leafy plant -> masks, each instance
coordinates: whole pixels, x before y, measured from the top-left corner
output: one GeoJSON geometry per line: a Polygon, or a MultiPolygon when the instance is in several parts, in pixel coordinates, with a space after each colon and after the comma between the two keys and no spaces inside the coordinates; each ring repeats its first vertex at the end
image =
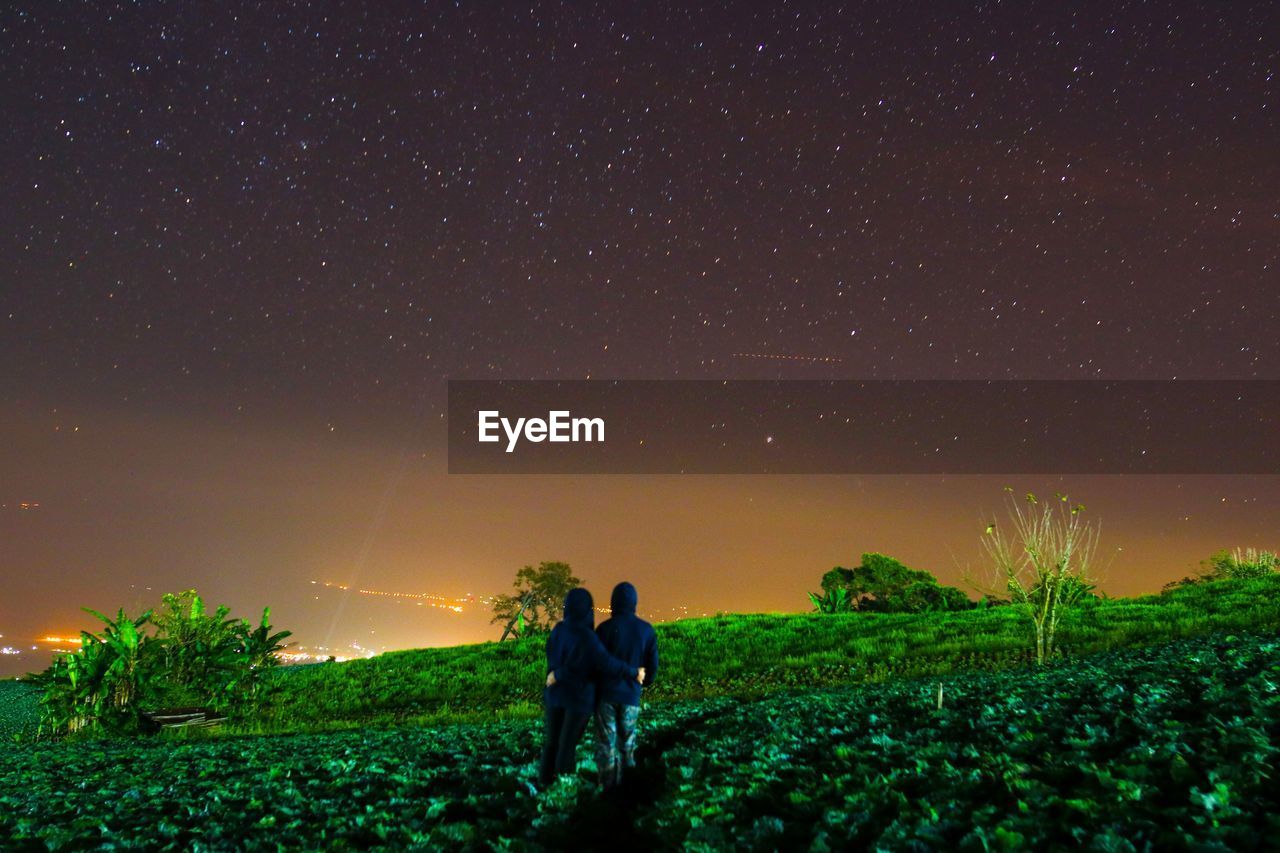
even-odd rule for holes
{"type": "Polygon", "coordinates": [[[149,694],[151,683],[149,678],[155,641],[141,630],[150,617],[151,610],[136,618],[129,618],[122,608],[114,619],[92,609],[84,608],[106,625],[99,634],[81,631],[81,652],[56,656],[50,667],[37,681],[45,688],[42,702],[43,727],[51,732],[124,731],[136,729],[138,720],[136,702],[149,694]]]}
{"type": "Polygon", "coordinates": [[[253,628],[246,619],[236,625],[235,636],[238,654],[242,657],[243,664],[238,670],[240,676],[235,683],[240,693],[247,701],[256,706],[262,702],[266,692],[266,672],[279,664],[278,653],[287,646],[282,642],[293,634],[289,631],[272,632],[270,619],[270,607],[265,607],[259,625],[253,628]]]}
{"type": "MultiPolygon", "coordinates": [[[[1272,636],[1235,633],[998,672],[967,671],[944,679],[898,679],[868,687],[772,691],[754,698],[727,696],[652,703],[641,717],[639,797],[621,809],[595,795],[588,745],[579,752],[580,773],[539,794],[530,786],[542,734],[537,720],[362,729],[335,733],[194,740],[177,745],[165,739],[16,745],[0,750],[0,849],[174,848],[179,849],[592,849],[615,845],[620,834],[644,849],[952,849],[1247,850],[1275,846],[1275,780],[1280,773],[1279,640],[1272,636]],[[936,707],[937,684],[943,683],[946,703],[936,707]]],[[[913,617],[793,617],[812,631],[870,620],[891,634],[913,617]]],[[[1261,581],[1224,581],[1214,595],[1170,597],[1210,610],[1216,597],[1238,598],[1261,581]]],[[[770,623],[792,648],[803,636],[770,623]]],[[[487,644],[508,654],[519,644],[487,644]]]]}
{"type": "Polygon", "coordinates": [[[151,610],[136,618],[127,617],[122,609],[114,619],[85,608],[107,626],[98,634],[83,631],[80,651],[55,657],[49,668],[31,679],[44,691],[41,700],[41,730],[52,735],[87,733],[123,734],[138,731],[143,710],[186,704],[206,705],[219,712],[245,717],[259,708],[265,696],[266,672],[278,662],[276,655],[289,632],[271,633],[269,609],[264,610],[261,623],[255,628],[248,621],[229,619],[226,606],[208,614],[199,595],[192,589],[179,594],[165,594],[158,616],[151,610]],[[152,635],[146,632],[148,622],[156,629],[152,635]]]}
{"type": "Polygon", "coordinates": [[[821,613],[841,613],[853,611],[853,602],[847,589],[842,586],[826,591],[821,595],[811,592],[807,593],[815,611],[821,613]]]}
{"type": "Polygon", "coordinates": [[[153,618],[157,637],[162,639],[164,703],[169,705],[208,703],[221,712],[231,704],[238,682],[243,675],[244,663],[237,632],[240,622],[229,618],[229,607],[221,606],[208,613],[202,599],[194,589],[178,593],[165,593],[159,613],[153,618]]]}

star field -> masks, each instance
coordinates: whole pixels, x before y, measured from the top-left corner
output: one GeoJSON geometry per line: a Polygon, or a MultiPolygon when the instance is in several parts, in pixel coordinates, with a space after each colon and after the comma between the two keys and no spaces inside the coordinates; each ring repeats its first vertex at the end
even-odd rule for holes
{"type": "MultiPolygon", "coordinates": [[[[883,550],[946,575],[978,501],[1004,483],[936,483],[926,499],[908,482],[701,484],[690,497],[620,479],[576,484],[573,497],[536,484],[450,479],[441,474],[446,378],[1280,378],[1280,158],[1276,158],[1280,12],[1270,3],[743,3],[232,3],[9,3],[0,8],[0,412],[0,440],[10,449],[2,505],[39,502],[39,512],[0,513],[1,562],[16,575],[70,579],[114,607],[114,582],[183,586],[271,576],[275,601],[315,574],[350,582],[355,564],[371,586],[457,593],[450,578],[478,578],[489,593],[524,562],[568,558],[590,579],[599,562],[643,579],[649,565],[693,564],[704,588],[657,592],[659,606],[802,608],[793,591],[856,550],[883,550]],[[733,602],[716,599],[725,572],[777,565],[733,602]],[[705,551],[708,526],[725,542],[769,541],[705,551]]],[[[1252,544],[1275,523],[1274,481],[1268,479],[1056,484],[1108,512],[1138,570],[1129,588],[1154,588],[1213,548],[1252,544]]],[[[31,585],[30,601],[51,601],[47,588],[31,585]]]]}
{"type": "Polygon", "coordinates": [[[1266,4],[1058,7],[981,4],[961,21],[927,6],[799,4],[728,12],[673,4],[505,7],[474,4],[356,8],[327,16],[298,3],[201,8],[127,4],[56,10],[38,3],[0,15],[10,128],[2,150],[7,201],[0,223],[5,335],[19,360],[7,390],[21,393],[23,374],[124,400],[213,397],[226,403],[297,394],[332,410],[424,389],[433,402],[442,376],[858,376],[1250,377],[1276,375],[1277,196],[1274,13],[1266,4]],[[840,359],[834,368],[741,362],[739,351],[840,359]]]}

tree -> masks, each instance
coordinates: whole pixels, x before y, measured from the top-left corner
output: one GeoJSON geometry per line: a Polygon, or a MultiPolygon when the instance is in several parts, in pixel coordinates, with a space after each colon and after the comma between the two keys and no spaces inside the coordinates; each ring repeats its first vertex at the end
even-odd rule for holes
{"type": "Polygon", "coordinates": [[[1034,625],[1036,661],[1042,665],[1055,652],[1058,628],[1063,613],[1093,590],[1092,574],[1100,529],[1083,518],[1084,505],[1072,505],[1066,495],[1057,495],[1057,500],[1041,502],[1029,492],[1022,502],[1014,498],[1011,489],[1005,489],[1008,496],[1008,528],[992,522],[987,528],[981,542],[992,563],[996,584],[1002,586],[1013,604],[1026,608],[1034,625]]]}
{"type": "Polygon", "coordinates": [[[915,612],[968,609],[973,606],[962,590],[938,584],[937,579],[929,572],[911,569],[892,557],[877,553],[862,554],[861,565],[851,569],[837,566],[824,575],[821,582],[825,595],[821,597],[811,593],[810,598],[819,612],[871,611],[882,612],[915,612]],[[838,592],[842,597],[838,599],[834,597],[838,592]]]}
{"type": "Polygon", "coordinates": [[[563,601],[568,592],[581,584],[581,580],[573,575],[568,563],[544,561],[536,567],[527,565],[518,571],[514,582],[515,594],[497,596],[494,602],[492,623],[513,623],[513,632],[517,638],[546,633],[562,618],[563,601]]]}

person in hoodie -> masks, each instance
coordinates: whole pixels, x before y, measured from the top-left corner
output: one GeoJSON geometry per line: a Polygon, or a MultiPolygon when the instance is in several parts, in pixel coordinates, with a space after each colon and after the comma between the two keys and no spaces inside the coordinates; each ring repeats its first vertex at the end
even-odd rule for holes
{"type": "Polygon", "coordinates": [[[565,598],[563,619],[554,627],[546,643],[547,676],[544,694],[545,716],[545,732],[538,779],[546,786],[558,775],[572,772],[576,764],[576,747],[596,707],[596,681],[602,679],[639,682],[645,678],[645,670],[609,654],[594,631],[594,610],[592,597],[585,588],[574,588],[565,598]]]}
{"type": "Polygon", "coordinates": [[[609,788],[620,784],[624,767],[634,767],[641,688],[652,683],[658,672],[658,651],[655,631],[650,624],[636,616],[638,596],[632,583],[622,582],[614,588],[611,598],[612,616],[597,628],[597,634],[609,653],[645,674],[641,679],[634,679],[606,676],[600,679],[595,714],[596,757],[601,786],[609,788]]]}

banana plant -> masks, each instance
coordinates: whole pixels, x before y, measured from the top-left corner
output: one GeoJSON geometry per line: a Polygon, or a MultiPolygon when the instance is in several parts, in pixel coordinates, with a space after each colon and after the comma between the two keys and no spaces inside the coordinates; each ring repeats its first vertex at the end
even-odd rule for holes
{"type": "Polygon", "coordinates": [[[229,618],[229,608],[222,605],[210,612],[193,589],[176,595],[165,595],[159,616],[150,611],[131,619],[121,608],[114,618],[85,607],[103,625],[97,632],[81,631],[81,650],[59,655],[32,681],[43,686],[41,702],[41,732],[56,735],[104,732],[118,734],[137,730],[143,709],[196,703],[221,712],[247,713],[259,706],[265,691],[267,670],[279,663],[277,655],[292,632],[272,630],[269,608],[264,609],[260,623],[255,628],[246,620],[229,618]],[[155,626],[154,634],[147,633],[147,622],[155,626]]]}
{"type": "Polygon", "coordinates": [[[115,620],[91,608],[83,608],[106,624],[99,635],[83,632],[82,637],[90,638],[105,649],[106,663],[101,673],[101,682],[108,704],[117,709],[124,709],[132,704],[145,686],[143,677],[147,648],[153,639],[141,629],[153,615],[150,609],[135,619],[129,618],[121,607],[115,620]]]}
{"type": "Polygon", "coordinates": [[[848,589],[841,587],[837,587],[821,595],[810,592],[808,596],[816,612],[823,613],[839,613],[852,611],[852,604],[848,589]]]}
{"type": "Polygon", "coordinates": [[[69,734],[107,730],[115,732],[128,730],[137,724],[136,703],[148,684],[148,666],[153,640],[140,630],[151,614],[132,619],[121,609],[114,619],[89,608],[85,609],[106,624],[100,634],[81,631],[81,651],[57,656],[46,671],[34,679],[45,687],[41,701],[41,730],[54,734],[69,734]]]}
{"type": "Polygon", "coordinates": [[[246,665],[239,670],[241,677],[236,685],[245,698],[255,705],[263,699],[264,672],[279,663],[277,653],[288,647],[283,641],[293,634],[288,630],[271,633],[270,608],[266,607],[263,611],[260,624],[252,629],[247,619],[241,621],[238,633],[241,654],[246,665]]]}

